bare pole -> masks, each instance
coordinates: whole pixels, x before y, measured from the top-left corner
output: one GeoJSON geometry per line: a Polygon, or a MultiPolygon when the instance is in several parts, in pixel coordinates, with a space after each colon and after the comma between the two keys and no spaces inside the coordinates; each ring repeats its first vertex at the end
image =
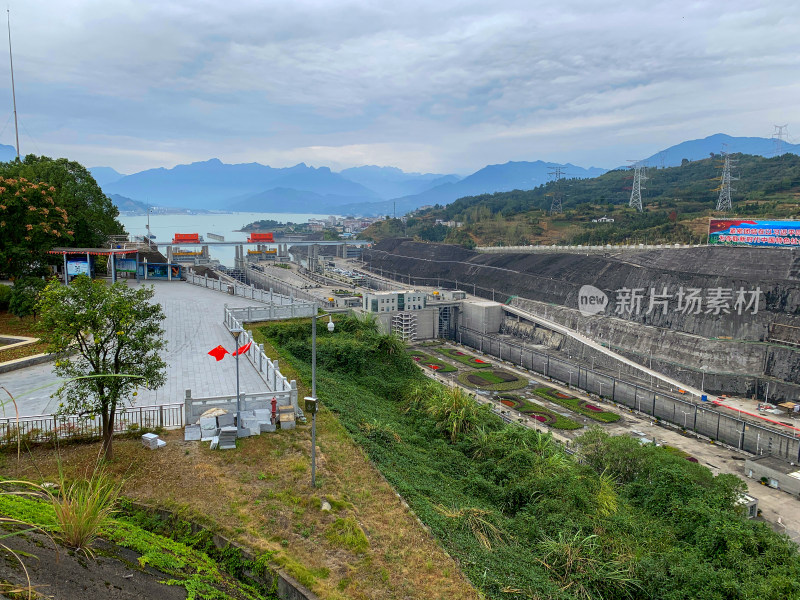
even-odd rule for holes
{"type": "Polygon", "coordinates": [[[17,112],[15,94],[14,76],[13,69],[13,61],[11,45],[10,16],[10,9],[7,9],[8,34],[9,46],[9,52],[11,76],[13,109],[14,114],[16,141],[16,160],[20,162],[19,138],[18,127],[17,112]]]}

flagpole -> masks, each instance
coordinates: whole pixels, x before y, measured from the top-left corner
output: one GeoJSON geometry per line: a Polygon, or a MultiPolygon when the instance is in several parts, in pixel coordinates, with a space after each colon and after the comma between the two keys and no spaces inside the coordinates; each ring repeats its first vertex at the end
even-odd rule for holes
{"type": "Polygon", "coordinates": [[[239,344],[238,340],[240,335],[243,331],[242,327],[237,326],[230,330],[230,332],[233,336],[235,340],[236,348],[234,355],[236,360],[236,414],[237,436],[238,438],[238,433],[241,429],[241,416],[240,393],[239,361],[239,344]]]}

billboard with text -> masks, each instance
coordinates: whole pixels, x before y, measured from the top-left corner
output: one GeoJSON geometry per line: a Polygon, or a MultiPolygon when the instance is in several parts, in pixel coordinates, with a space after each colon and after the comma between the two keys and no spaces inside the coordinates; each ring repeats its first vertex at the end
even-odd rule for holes
{"type": "Polygon", "coordinates": [[[800,246],[800,221],[745,220],[739,219],[711,219],[709,229],[709,244],[767,246],[800,246]]]}

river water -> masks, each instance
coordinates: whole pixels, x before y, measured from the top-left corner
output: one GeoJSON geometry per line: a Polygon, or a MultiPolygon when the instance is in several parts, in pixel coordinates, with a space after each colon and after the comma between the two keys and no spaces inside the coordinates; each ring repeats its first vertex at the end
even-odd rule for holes
{"type": "MultiPolygon", "coordinates": [[[[197,233],[204,237],[206,241],[211,241],[207,233],[212,233],[224,236],[225,241],[238,241],[245,242],[248,234],[235,231],[254,221],[271,219],[280,222],[304,223],[313,218],[320,219],[326,218],[330,215],[282,213],[226,213],[222,214],[200,214],[194,215],[178,214],[162,215],[150,214],[150,231],[156,237],[154,241],[158,243],[166,242],[172,239],[175,233],[197,233]]],[[[147,215],[121,215],[117,218],[124,226],[131,238],[136,235],[147,236],[147,215]]],[[[211,257],[218,260],[224,265],[233,267],[236,246],[218,246],[210,245],[209,250],[211,257]]]]}

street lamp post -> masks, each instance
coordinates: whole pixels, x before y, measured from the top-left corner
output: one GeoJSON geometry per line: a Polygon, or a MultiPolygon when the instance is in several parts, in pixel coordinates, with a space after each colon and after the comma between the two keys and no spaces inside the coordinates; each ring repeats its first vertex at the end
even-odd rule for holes
{"type": "Polygon", "coordinates": [[[239,336],[244,330],[238,325],[230,330],[231,335],[234,337],[236,349],[235,353],[236,365],[236,413],[237,435],[239,430],[241,430],[241,415],[240,392],[239,360],[239,336]]]}
{"type": "Polygon", "coordinates": [[[306,407],[308,411],[312,413],[312,434],[311,457],[311,484],[312,488],[316,487],[315,474],[316,476],[316,416],[318,405],[316,393],[316,324],[318,316],[329,316],[329,321],[327,325],[328,331],[332,333],[335,327],[330,314],[325,313],[321,315],[316,314],[312,315],[312,396],[306,399],[306,407]]]}

